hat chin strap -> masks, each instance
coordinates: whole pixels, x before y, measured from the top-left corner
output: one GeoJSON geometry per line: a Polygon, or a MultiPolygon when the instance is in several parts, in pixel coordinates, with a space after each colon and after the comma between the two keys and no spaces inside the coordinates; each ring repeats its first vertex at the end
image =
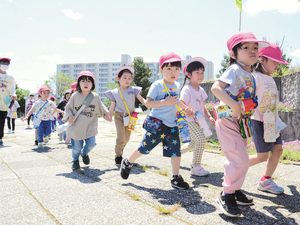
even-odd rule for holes
{"type": "Polygon", "coordinates": [[[262,63],[261,65],[264,71],[268,74],[270,74],[263,65],[262,63]]]}
{"type": "Polygon", "coordinates": [[[251,66],[252,65],[246,66],[246,65],[242,63],[237,60],[236,60],[239,65],[244,66],[247,68],[250,68],[251,66]]]}

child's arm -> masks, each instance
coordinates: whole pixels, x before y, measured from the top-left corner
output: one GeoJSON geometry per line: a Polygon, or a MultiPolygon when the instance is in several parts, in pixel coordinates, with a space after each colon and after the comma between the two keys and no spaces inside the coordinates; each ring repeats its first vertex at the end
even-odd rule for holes
{"type": "Polygon", "coordinates": [[[179,100],[179,104],[178,104],[181,109],[186,112],[187,116],[189,117],[193,117],[195,114],[194,110],[190,107],[189,108],[183,100],[179,100]]]}
{"type": "Polygon", "coordinates": [[[177,96],[168,96],[168,97],[162,100],[156,101],[153,99],[149,97],[148,96],[145,102],[145,106],[148,108],[156,108],[168,105],[176,105],[177,103],[177,96]]]}
{"type": "Polygon", "coordinates": [[[239,117],[243,112],[243,110],[240,104],[240,103],[237,102],[230,97],[225,90],[225,88],[228,84],[222,81],[218,80],[213,84],[213,85],[211,89],[212,93],[221,101],[228,105],[232,110],[232,117],[239,117]]]}
{"type": "Polygon", "coordinates": [[[61,110],[57,108],[53,109],[53,111],[51,113],[52,116],[55,112],[58,112],[62,114],[63,115],[64,115],[64,111],[61,110]]]}
{"type": "Polygon", "coordinates": [[[31,108],[27,114],[23,119],[22,122],[23,122],[28,119],[28,118],[32,113],[34,111],[35,107],[31,107],[31,108]]]}
{"type": "Polygon", "coordinates": [[[114,102],[112,101],[110,106],[109,111],[107,114],[105,119],[111,122],[112,122],[112,117],[115,110],[116,102],[114,102]]]}
{"type": "Polygon", "coordinates": [[[214,127],[215,125],[215,120],[211,115],[207,109],[205,105],[204,108],[204,113],[205,115],[208,119],[213,125],[214,127]]]}
{"type": "Polygon", "coordinates": [[[139,94],[136,96],[143,105],[145,105],[145,101],[147,101],[139,94]]]}

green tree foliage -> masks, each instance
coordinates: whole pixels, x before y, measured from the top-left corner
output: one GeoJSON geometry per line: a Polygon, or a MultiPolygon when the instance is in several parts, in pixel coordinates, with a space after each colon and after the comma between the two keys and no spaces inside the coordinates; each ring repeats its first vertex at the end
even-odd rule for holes
{"type": "Polygon", "coordinates": [[[57,97],[58,96],[62,96],[64,93],[66,89],[70,89],[72,83],[75,82],[75,78],[74,80],[70,75],[65,75],[61,73],[59,74],[55,74],[51,76],[49,76],[50,80],[55,88],[57,97]]]}
{"type": "MultiPolygon", "coordinates": [[[[107,89],[110,90],[117,88],[118,86],[116,83],[110,82],[107,84],[107,89]]],[[[104,100],[104,105],[109,108],[111,104],[111,100],[107,98],[105,99],[104,100]]]]}
{"type": "Polygon", "coordinates": [[[16,90],[17,100],[20,106],[21,107],[17,110],[24,115],[25,113],[25,105],[26,101],[24,97],[28,97],[30,93],[30,91],[26,89],[19,88],[17,84],[16,85],[16,90]]]}
{"type": "Polygon", "coordinates": [[[228,67],[229,57],[229,55],[224,54],[223,57],[223,61],[222,59],[221,64],[222,68],[219,70],[219,74],[216,75],[216,78],[218,78],[225,72],[228,67]]]}
{"type": "MultiPolygon", "coordinates": [[[[135,73],[134,78],[133,80],[136,86],[138,86],[142,87],[142,91],[140,93],[142,97],[146,99],[147,94],[149,90],[151,83],[149,80],[152,74],[150,68],[144,62],[141,58],[136,58],[134,61],[134,63],[133,68],[135,69],[135,73]]],[[[147,107],[141,104],[137,98],[135,102],[135,106],[137,109],[140,105],[142,109],[144,112],[147,108],[147,107]]]]}

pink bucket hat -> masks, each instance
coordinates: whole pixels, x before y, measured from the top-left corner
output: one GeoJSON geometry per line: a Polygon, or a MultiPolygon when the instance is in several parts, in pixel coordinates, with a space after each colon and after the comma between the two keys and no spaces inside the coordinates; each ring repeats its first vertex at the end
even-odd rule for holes
{"type": "Polygon", "coordinates": [[[180,57],[180,56],[173,52],[168,52],[166,53],[165,53],[160,57],[159,62],[160,67],[162,67],[163,64],[168,63],[176,62],[181,61],[179,62],[185,61],[187,60],[182,60],[180,57]]]}
{"type": "Polygon", "coordinates": [[[194,57],[190,59],[184,67],[183,72],[184,73],[186,73],[187,66],[193,62],[201,62],[199,63],[203,64],[204,68],[205,66],[206,68],[207,62],[203,57],[194,57]]]}
{"type": "Polygon", "coordinates": [[[117,72],[116,78],[117,76],[118,78],[118,74],[123,70],[127,69],[128,70],[129,70],[133,75],[135,71],[133,67],[129,66],[124,66],[120,68],[117,72]]]}
{"type": "MultiPolygon", "coordinates": [[[[70,93],[72,93],[72,89],[67,89],[65,92],[65,94],[70,93]]],[[[76,89],[76,86],[75,87],[76,89]]]]}
{"type": "Polygon", "coordinates": [[[279,63],[288,65],[289,63],[283,59],[282,58],[282,53],[279,47],[276,43],[270,42],[269,41],[270,46],[259,50],[259,56],[263,56],[274,61],[279,63]]]}
{"type": "Polygon", "coordinates": [[[240,31],[242,32],[237,32],[235,33],[228,39],[227,44],[228,50],[231,51],[234,46],[242,42],[256,42],[258,43],[258,47],[259,49],[264,48],[269,46],[269,43],[264,41],[258,41],[253,33],[249,31],[240,31]]]}
{"type": "Polygon", "coordinates": [[[39,96],[41,92],[44,91],[51,91],[49,87],[47,86],[44,86],[40,87],[40,88],[38,92],[38,94],[39,96]]]}
{"type": "Polygon", "coordinates": [[[74,82],[73,84],[72,82],[71,89],[75,91],[76,90],[77,82],[74,82]]]}
{"type": "Polygon", "coordinates": [[[95,83],[96,77],[89,71],[83,71],[79,73],[77,77],[77,81],[81,76],[88,76],[93,78],[93,79],[95,83]]]}

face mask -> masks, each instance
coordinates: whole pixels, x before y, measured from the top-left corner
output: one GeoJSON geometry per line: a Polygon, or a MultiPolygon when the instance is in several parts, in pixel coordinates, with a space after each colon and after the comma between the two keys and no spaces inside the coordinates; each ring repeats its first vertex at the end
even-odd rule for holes
{"type": "Polygon", "coordinates": [[[7,71],[9,67],[8,65],[1,65],[1,70],[3,71],[7,71]]]}

